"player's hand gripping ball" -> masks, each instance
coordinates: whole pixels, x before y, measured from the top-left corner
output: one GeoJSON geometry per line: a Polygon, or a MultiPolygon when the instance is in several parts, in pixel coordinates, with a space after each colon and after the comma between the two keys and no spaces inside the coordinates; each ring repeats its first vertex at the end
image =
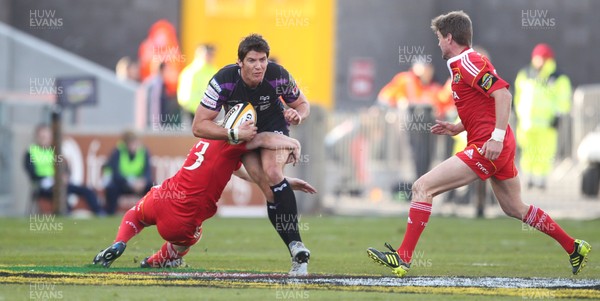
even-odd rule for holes
{"type": "Polygon", "coordinates": [[[253,121],[255,124],[257,120],[257,114],[255,109],[251,103],[247,102],[244,103],[236,104],[229,110],[225,116],[223,123],[224,128],[228,129],[229,143],[232,144],[238,144],[242,142],[238,137],[239,131],[238,127],[242,124],[247,121],[253,121]]]}

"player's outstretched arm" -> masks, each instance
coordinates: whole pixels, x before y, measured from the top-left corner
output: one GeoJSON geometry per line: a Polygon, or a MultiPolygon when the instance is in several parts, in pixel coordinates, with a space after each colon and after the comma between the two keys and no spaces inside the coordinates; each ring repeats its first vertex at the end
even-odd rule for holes
{"type": "Polygon", "coordinates": [[[447,135],[454,136],[460,133],[465,130],[464,126],[463,126],[462,122],[459,121],[459,122],[455,124],[445,121],[440,120],[436,120],[436,124],[431,127],[431,133],[439,135],[447,135]]]}
{"type": "MultiPolygon", "coordinates": [[[[301,179],[297,178],[289,177],[285,177],[293,190],[297,190],[302,191],[306,193],[313,194],[317,193],[317,190],[309,183],[301,179]]],[[[254,183],[253,179],[249,175],[243,165],[239,169],[234,171],[234,175],[246,181],[254,183]]]]}
{"type": "Polygon", "coordinates": [[[310,105],[305,95],[301,91],[297,100],[288,104],[290,108],[284,111],[284,116],[286,120],[291,124],[298,125],[310,115],[310,105]]]}
{"type": "Polygon", "coordinates": [[[248,142],[246,146],[248,150],[251,150],[259,148],[263,148],[270,149],[274,150],[285,149],[293,150],[301,148],[299,141],[295,139],[281,134],[269,132],[261,132],[255,136],[252,140],[248,142]]]}
{"type": "Polygon", "coordinates": [[[311,185],[307,182],[303,180],[298,178],[286,177],[287,180],[293,190],[297,190],[302,191],[306,193],[313,194],[317,193],[317,190],[311,185]]]}
{"type": "Polygon", "coordinates": [[[199,105],[196,111],[192,125],[192,131],[194,136],[200,138],[210,139],[217,140],[228,140],[228,130],[220,126],[213,121],[218,115],[219,112],[208,109],[201,105],[199,105]]]}
{"type": "Polygon", "coordinates": [[[248,150],[252,150],[258,148],[262,148],[274,150],[290,150],[290,155],[286,159],[286,164],[289,163],[295,164],[300,158],[301,146],[298,140],[289,137],[284,135],[270,132],[263,132],[256,135],[252,140],[248,142],[246,146],[248,150]]]}

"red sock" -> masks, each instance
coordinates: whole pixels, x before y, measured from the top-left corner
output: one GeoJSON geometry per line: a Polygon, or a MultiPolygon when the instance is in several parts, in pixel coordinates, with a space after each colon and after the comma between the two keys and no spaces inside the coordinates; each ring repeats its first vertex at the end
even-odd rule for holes
{"type": "Polygon", "coordinates": [[[570,236],[546,213],[541,209],[535,206],[531,205],[528,211],[523,220],[523,222],[554,238],[565,250],[570,255],[574,250],[574,239],[570,236]]]}
{"type": "Polygon", "coordinates": [[[127,211],[124,215],[120,224],[117,235],[114,242],[122,241],[126,243],[134,236],[138,234],[145,227],[138,219],[136,215],[136,211],[132,209],[127,211]]]}
{"type": "Polygon", "coordinates": [[[178,252],[173,246],[170,242],[165,242],[159,251],[158,251],[147,259],[147,263],[152,266],[161,267],[167,267],[170,261],[181,258],[189,252],[190,248],[189,248],[182,252],[178,252]]]}
{"type": "Polygon", "coordinates": [[[431,212],[431,204],[423,202],[412,202],[409,210],[407,227],[403,241],[400,247],[397,251],[401,259],[406,263],[410,263],[416,245],[429,219],[431,212]]]}

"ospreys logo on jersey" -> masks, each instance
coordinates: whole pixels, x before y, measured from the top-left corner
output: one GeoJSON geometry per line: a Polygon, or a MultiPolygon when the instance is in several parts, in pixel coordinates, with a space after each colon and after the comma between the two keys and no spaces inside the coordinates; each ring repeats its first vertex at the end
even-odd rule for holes
{"type": "Polygon", "coordinates": [[[268,95],[264,96],[260,96],[259,99],[258,107],[259,111],[263,111],[269,108],[270,106],[270,96],[268,95]]]}
{"type": "Polygon", "coordinates": [[[478,84],[483,90],[488,91],[493,85],[497,80],[497,79],[494,75],[489,72],[486,72],[480,79],[478,82],[478,84]]]}

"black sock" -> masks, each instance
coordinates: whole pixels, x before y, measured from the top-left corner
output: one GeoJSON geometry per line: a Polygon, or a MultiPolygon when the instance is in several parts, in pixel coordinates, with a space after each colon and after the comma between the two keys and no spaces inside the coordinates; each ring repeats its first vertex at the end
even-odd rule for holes
{"type": "Polygon", "coordinates": [[[298,222],[298,213],[295,195],[289,184],[285,178],[281,183],[271,187],[274,197],[274,203],[269,205],[269,217],[275,228],[288,247],[292,241],[301,241],[298,222]]]}
{"type": "Polygon", "coordinates": [[[288,245],[286,242],[288,241],[287,233],[283,232],[285,231],[280,231],[281,227],[277,227],[276,217],[277,211],[276,213],[276,208],[277,208],[274,203],[271,203],[267,202],[267,210],[269,219],[274,228],[275,229],[276,229],[283,242],[285,243],[287,248],[287,244],[288,245]]]}

